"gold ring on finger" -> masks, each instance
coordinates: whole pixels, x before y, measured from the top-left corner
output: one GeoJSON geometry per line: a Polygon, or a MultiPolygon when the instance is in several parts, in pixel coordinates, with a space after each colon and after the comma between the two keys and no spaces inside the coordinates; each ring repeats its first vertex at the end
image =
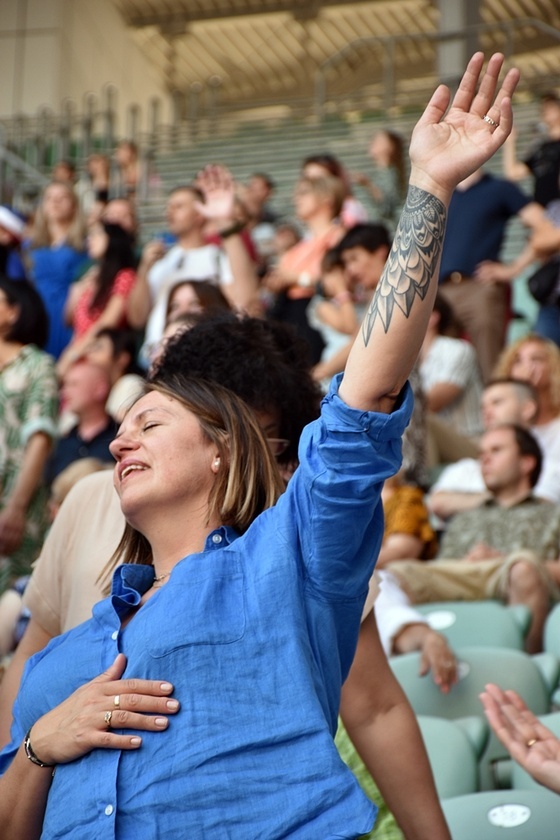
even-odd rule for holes
{"type": "Polygon", "coordinates": [[[119,709],[120,707],[120,694],[119,696],[118,694],[114,696],[114,700],[113,700],[115,709],[119,709]]]}
{"type": "Polygon", "coordinates": [[[527,747],[529,748],[533,746],[538,740],[537,738],[533,738],[527,741],[527,747]]]}
{"type": "Polygon", "coordinates": [[[104,722],[106,726],[107,730],[111,728],[111,721],[113,712],[111,711],[107,711],[104,715],[104,722]]]}

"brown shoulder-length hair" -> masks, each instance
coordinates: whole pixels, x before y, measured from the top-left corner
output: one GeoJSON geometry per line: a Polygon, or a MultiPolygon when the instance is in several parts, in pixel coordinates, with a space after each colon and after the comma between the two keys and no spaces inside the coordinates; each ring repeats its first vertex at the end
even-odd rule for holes
{"type": "MultiPolygon", "coordinates": [[[[216,446],[220,457],[221,467],[217,473],[208,501],[208,522],[218,519],[222,524],[231,526],[240,533],[244,533],[259,514],[274,504],[284,488],[283,482],[274,457],[252,410],[234,393],[214,383],[175,374],[164,379],[156,379],[145,385],[144,394],[155,391],[175,399],[196,416],[204,435],[216,446]]],[[[121,541],[99,578],[106,593],[110,575],[118,563],[152,564],[151,546],[144,536],[127,523],[121,541]]]]}
{"type": "Polygon", "coordinates": [[[493,378],[506,378],[511,377],[512,366],[519,349],[526,344],[533,343],[539,344],[546,352],[548,357],[550,374],[550,396],[552,406],[560,413],[560,348],[552,341],[534,333],[528,333],[505,348],[500,355],[493,372],[493,378]]]}
{"type": "Polygon", "coordinates": [[[35,216],[31,236],[31,247],[37,248],[42,247],[49,247],[53,244],[47,220],[44,213],[43,202],[46,192],[53,186],[64,188],[71,198],[73,205],[73,212],[72,219],[69,224],[65,240],[66,244],[78,251],[84,250],[85,244],[85,224],[80,211],[78,199],[74,190],[70,184],[62,181],[53,181],[44,188],[35,216]]]}

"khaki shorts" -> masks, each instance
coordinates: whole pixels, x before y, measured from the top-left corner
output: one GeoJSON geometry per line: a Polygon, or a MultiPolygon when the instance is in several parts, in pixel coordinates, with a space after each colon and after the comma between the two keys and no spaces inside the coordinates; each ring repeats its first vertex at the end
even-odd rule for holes
{"type": "Polygon", "coordinates": [[[394,575],[405,592],[413,603],[426,603],[440,601],[471,601],[489,599],[507,600],[509,572],[514,564],[522,561],[534,565],[547,588],[552,600],[560,601],[560,591],[557,585],[551,580],[541,559],[530,550],[517,550],[503,559],[472,562],[464,560],[438,560],[426,562],[407,560],[394,562],[387,566],[387,571],[394,575]]]}

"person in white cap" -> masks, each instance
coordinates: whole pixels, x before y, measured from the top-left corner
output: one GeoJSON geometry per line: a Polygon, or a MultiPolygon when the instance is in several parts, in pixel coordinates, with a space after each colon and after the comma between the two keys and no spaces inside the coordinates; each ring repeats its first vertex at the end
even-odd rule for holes
{"type": "Polygon", "coordinates": [[[12,280],[26,279],[26,273],[20,252],[20,244],[24,234],[25,226],[24,220],[10,208],[0,205],[0,272],[12,280]]]}

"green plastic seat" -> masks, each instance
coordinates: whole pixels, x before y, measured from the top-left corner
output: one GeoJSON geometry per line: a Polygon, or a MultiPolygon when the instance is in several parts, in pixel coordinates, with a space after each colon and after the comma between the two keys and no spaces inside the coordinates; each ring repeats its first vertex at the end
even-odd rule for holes
{"type": "MultiPolygon", "coordinates": [[[[459,666],[459,681],[448,694],[442,694],[430,678],[419,676],[419,654],[415,653],[392,657],[390,664],[417,715],[424,715],[455,719],[474,715],[485,720],[479,696],[489,682],[496,683],[502,687],[516,690],[536,715],[547,714],[551,709],[551,694],[558,681],[560,665],[554,656],[545,653],[533,658],[522,651],[507,648],[465,647],[456,649],[459,666]]],[[[494,764],[500,759],[510,762],[508,753],[492,732],[480,763],[480,783],[482,790],[508,783],[508,772],[494,764]]]]}
{"type": "Polygon", "coordinates": [[[551,610],[548,615],[545,624],[543,642],[544,650],[555,655],[560,659],[560,604],[556,604],[551,610]]]}
{"type": "MultiPolygon", "coordinates": [[[[535,789],[542,790],[543,786],[534,780],[532,776],[528,773],[516,762],[512,760],[512,770],[511,777],[512,787],[516,789],[535,789]]],[[[549,714],[539,716],[539,720],[560,739],[560,712],[554,712],[549,714]]],[[[560,835],[560,826],[559,828],[559,837],[560,835]]]]}
{"type": "Polygon", "coordinates": [[[529,609],[523,605],[507,606],[492,600],[467,602],[461,601],[436,602],[416,605],[417,609],[425,615],[431,627],[445,635],[452,647],[479,645],[497,647],[505,647],[523,650],[525,637],[529,628],[531,617],[529,609]]]}
{"type": "Polygon", "coordinates": [[[544,789],[530,790],[486,791],[442,800],[442,806],[453,840],[556,840],[560,835],[560,796],[544,789]]]}
{"type": "Polygon", "coordinates": [[[480,743],[473,743],[467,734],[467,729],[462,727],[459,722],[441,718],[419,715],[418,721],[432,770],[437,791],[440,798],[454,797],[477,791],[479,787],[479,768],[478,764],[480,743]]]}

